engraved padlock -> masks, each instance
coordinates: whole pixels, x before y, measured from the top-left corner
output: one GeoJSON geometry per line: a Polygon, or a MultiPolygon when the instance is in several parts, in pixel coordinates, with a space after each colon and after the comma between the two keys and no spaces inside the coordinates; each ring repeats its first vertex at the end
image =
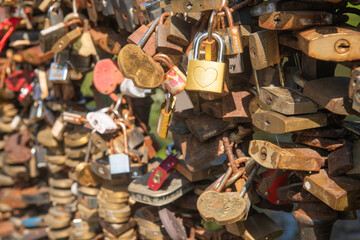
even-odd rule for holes
{"type": "Polygon", "coordinates": [[[209,33],[205,32],[197,37],[194,41],[194,51],[193,60],[190,60],[188,64],[188,79],[186,87],[186,90],[211,92],[218,93],[223,93],[223,88],[225,76],[225,71],[226,65],[223,61],[224,42],[221,36],[216,33],[212,33],[212,36],[218,41],[219,45],[219,52],[217,62],[201,60],[198,59],[200,48],[200,44],[205,38],[209,37],[209,33]]]}

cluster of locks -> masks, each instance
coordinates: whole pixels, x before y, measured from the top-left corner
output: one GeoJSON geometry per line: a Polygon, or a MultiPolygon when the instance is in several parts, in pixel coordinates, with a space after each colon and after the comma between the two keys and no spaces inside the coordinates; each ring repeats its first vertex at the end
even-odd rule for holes
{"type": "Polygon", "coordinates": [[[330,239],[333,223],[338,219],[355,220],[360,203],[360,125],[356,120],[360,113],[360,33],[348,17],[360,14],[355,6],[360,1],[326,0],[171,0],[31,0],[0,0],[0,236],[4,239],[152,239],[243,239],[254,240],[277,239],[284,230],[261,210],[268,209],[292,213],[298,224],[301,239],[330,239]],[[149,117],[155,89],[162,91],[165,99],[161,107],[157,130],[149,128],[149,117]],[[170,130],[173,143],[163,147],[165,159],[158,158],[161,147],[157,138],[166,139],[170,130]]]}

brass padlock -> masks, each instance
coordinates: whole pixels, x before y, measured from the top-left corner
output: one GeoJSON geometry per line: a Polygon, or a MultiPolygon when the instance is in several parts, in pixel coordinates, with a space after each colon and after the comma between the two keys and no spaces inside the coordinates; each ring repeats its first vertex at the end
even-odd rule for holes
{"type": "Polygon", "coordinates": [[[317,112],[317,105],[301,93],[291,88],[284,88],[272,86],[267,87],[260,87],[259,99],[262,103],[267,105],[271,110],[287,115],[308,114],[317,112]]]}
{"type": "Polygon", "coordinates": [[[267,30],[263,30],[253,33],[251,33],[249,39],[249,46],[250,56],[251,62],[253,69],[258,70],[271,66],[280,62],[279,46],[278,41],[278,36],[276,32],[267,30]]]}
{"type": "Polygon", "coordinates": [[[128,44],[122,48],[118,56],[118,65],[120,69],[124,76],[133,80],[135,86],[142,88],[154,88],[160,85],[163,81],[164,71],[160,64],[155,62],[151,57],[142,50],[143,46],[153,32],[155,28],[159,21],[159,18],[157,18],[150,27],[145,34],[140,42],[136,45],[132,44],[128,44]],[[141,71],[138,70],[141,69],[141,71]]]}
{"type": "Polygon", "coordinates": [[[173,42],[180,45],[184,47],[186,47],[190,44],[190,40],[191,24],[187,21],[186,20],[179,17],[175,14],[176,15],[172,15],[168,18],[168,22],[166,25],[166,30],[167,34],[166,35],[166,39],[171,42],[173,42]]]}
{"type": "Polygon", "coordinates": [[[155,41],[156,47],[156,51],[158,52],[162,52],[168,54],[183,54],[183,47],[173,43],[167,40],[167,34],[166,27],[169,23],[169,19],[170,13],[163,13],[160,18],[160,21],[156,31],[156,43],[155,41]],[[166,20],[165,22],[165,18],[167,18],[166,20]]]}
{"type": "Polygon", "coordinates": [[[173,0],[171,4],[171,10],[172,12],[185,13],[202,12],[203,11],[216,9],[220,9],[224,6],[222,5],[224,4],[222,0],[215,0],[211,1],[201,0],[173,0]]]}
{"type": "Polygon", "coordinates": [[[158,136],[163,139],[167,137],[168,130],[170,125],[171,118],[175,105],[176,101],[176,97],[171,95],[169,92],[165,98],[165,101],[162,106],[161,109],[159,118],[158,122],[157,131],[158,136]]]}
{"type": "Polygon", "coordinates": [[[224,9],[227,19],[229,27],[228,27],[224,29],[215,30],[216,34],[217,33],[224,38],[225,46],[224,56],[225,55],[232,55],[239,54],[243,52],[243,48],[240,33],[240,26],[236,26],[235,27],[233,18],[229,7],[225,5],[224,9]]]}
{"type": "Polygon", "coordinates": [[[251,140],[249,147],[249,153],[252,158],[258,163],[264,167],[271,169],[286,169],[290,170],[311,171],[319,171],[324,164],[325,158],[320,156],[320,154],[314,150],[300,146],[295,145],[283,145],[278,146],[272,143],[266,141],[258,140],[251,140]]]}
{"type": "Polygon", "coordinates": [[[194,41],[194,52],[193,59],[189,61],[188,66],[188,78],[186,88],[188,90],[197,91],[201,91],[217,93],[222,93],[225,77],[225,71],[226,65],[223,61],[223,57],[224,45],[223,39],[217,33],[211,33],[219,43],[219,52],[217,62],[208,61],[202,60],[198,60],[200,44],[205,38],[209,36],[209,33],[205,32],[197,37],[194,41]]]}
{"type": "Polygon", "coordinates": [[[329,25],[333,23],[333,17],[331,13],[314,11],[278,11],[259,16],[259,26],[266,29],[275,30],[295,30],[318,25],[329,25]]]}
{"type": "Polygon", "coordinates": [[[309,81],[305,80],[306,79],[299,74],[301,73],[297,73],[293,76],[296,83],[303,88],[303,94],[321,106],[332,112],[336,114],[343,115],[350,115],[352,110],[350,104],[347,99],[348,97],[348,86],[350,82],[350,79],[346,77],[338,77],[322,78],[309,81]],[[328,86],[325,89],[324,86],[328,86]]]}
{"type": "Polygon", "coordinates": [[[301,32],[297,35],[298,39],[298,45],[299,49],[307,55],[313,58],[326,61],[334,61],[338,62],[359,60],[359,55],[358,48],[356,48],[356,44],[360,38],[360,33],[357,29],[347,28],[332,26],[326,27],[318,27],[306,30],[301,32]]]}
{"type": "Polygon", "coordinates": [[[327,125],[327,115],[320,112],[312,114],[308,114],[291,116],[287,116],[274,112],[259,109],[252,114],[252,124],[258,128],[264,131],[271,133],[279,134],[296,131],[307,129],[323,127],[327,125]]]}
{"type": "Polygon", "coordinates": [[[303,188],[305,189],[318,198],[334,210],[341,211],[356,209],[360,207],[359,195],[360,191],[360,181],[351,178],[346,176],[330,177],[326,171],[322,169],[319,173],[308,176],[304,178],[303,188]]]}

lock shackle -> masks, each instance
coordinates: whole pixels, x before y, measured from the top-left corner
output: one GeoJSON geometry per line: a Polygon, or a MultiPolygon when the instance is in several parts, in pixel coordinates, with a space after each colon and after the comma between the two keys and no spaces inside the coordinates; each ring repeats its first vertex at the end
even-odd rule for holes
{"type": "Polygon", "coordinates": [[[224,8],[223,8],[226,15],[229,27],[234,27],[234,23],[232,14],[230,8],[228,6],[224,6],[224,8]]]}
{"type": "Polygon", "coordinates": [[[154,31],[156,27],[159,24],[160,18],[161,17],[157,17],[153,22],[149,28],[141,39],[137,45],[138,46],[141,48],[143,48],[145,44],[148,40],[154,31]]]}
{"type": "Polygon", "coordinates": [[[47,17],[49,17],[51,12],[55,9],[54,8],[60,9],[60,11],[62,11],[60,7],[60,2],[57,1],[53,3],[49,8],[47,12],[47,17]]]}
{"type": "Polygon", "coordinates": [[[169,56],[165,54],[161,53],[157,54],[152,58],[155,60],[155,61],[164,63],[169,69],[173,68],[175,65],[169,56]]]}
{"type": "MultiPolygon", "coordinates": [[[[206,32],[204,33],[203,33],[196,38],[195,37],[194,44],[194,51],[193,60],[198,60],[198,58],[200,50],[200,45],[203,40],[209,36],[209,34],[210,33],[206,32]]],[[[216,33],[212,33],[219,45],[219,52],[217,61],[219,62],[223,62],[224,60],[224,54],[223,56],[224,48],[224,41],[222,37],[218,34],[216,33]]]]}
{"type": "Polygon", "coordinates": [[[218,10],[219,9],[214,9],[211,14],[208,25],[208,29],[207,29],[209,34],[208,37],[209,41],[213,40],[212,39],[214,24],[215,18],[217,14],[218,10]]]}
{"type": "Polygon", "coordinates": [[[168,12],[163,13],[160,17],[159,24],[159,25],[163,25],[165,23],[165,19],[169,17],[170,16],[172,15],[168,12]]]}
{"type": "Polygon", "coordinates": [[[128,143],[127,134],[127,130],[125,125],[121,120],[116,122],[121,128],[123,133],[124,143],[124,153],[127,155],[129,155],[128,143]]]}
{"type": "Polygon", "coordinates": [[[65,23],[65,27],[67,28],[73,25],[80,24],[78,25],[83,26],[83,21],[81,19],[77,18],[70,20],[69,22],[65,23]]]}

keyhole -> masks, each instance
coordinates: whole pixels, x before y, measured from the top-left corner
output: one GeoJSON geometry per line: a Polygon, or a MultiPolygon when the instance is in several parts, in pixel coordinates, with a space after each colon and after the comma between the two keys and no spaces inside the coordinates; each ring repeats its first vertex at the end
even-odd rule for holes
{"type": "Polygon", "coordinates": [[[343,54],[349,51],[350,47],[350,45],[349,41],[348,41],[344,39],[342,39],[338,40],[335,44],[335,48],[336,52],[341,53],[339,54],[343,54]]]}
{"type": "Polygon", "coordinates": [[[185,3],[185,8],[189,11],[191,11],[193,8],[193,3],[191,1],[187,1],[189,2],[185,3]]]}
{"type": "Polygon", "coordinates": [[[262,147],[260,151],[260,158],[263,160],[265,160],[267,156],[267,152],[266,148],[262,147]]]}
{"type": "Polygon", "coordinates": [[[280,15],[278,14],[276,15],[275,15],[273,20],[278,23],[281,21],[280,15]]]}

